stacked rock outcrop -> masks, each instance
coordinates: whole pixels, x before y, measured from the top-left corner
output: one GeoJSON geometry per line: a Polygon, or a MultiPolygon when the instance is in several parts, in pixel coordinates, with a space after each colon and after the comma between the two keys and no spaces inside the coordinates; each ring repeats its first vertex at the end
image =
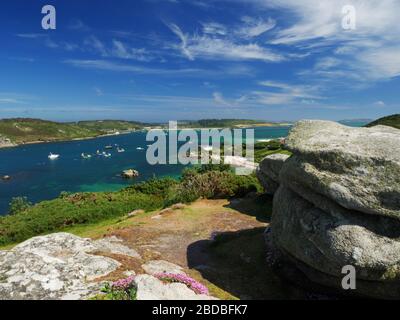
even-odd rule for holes
{"type": "MultiPolygon", "coordinates": [[[[278,182],[280,188],[275,192],[273,214],[270,228],[266,234],[270,260],[282,270],[286,270],[287,276],[299,278],[299,274],[314,283],[342,291],[343,267],[352,265],[356,271],[356,289],[352,292],[364,296],[383,298],[400,298],[400,130],[382,126],[370,128],[351,128],[333,122],[321,121],[301,121],[292,129],[285,146],[294,154],[281,165],[278,182]],[[287,269],[281,266],[292,266],[287,269]]],[[[277,176],[262,168],[272,160],[267,159],[259,166],[263,174],[275,181],[277,176]]]]}

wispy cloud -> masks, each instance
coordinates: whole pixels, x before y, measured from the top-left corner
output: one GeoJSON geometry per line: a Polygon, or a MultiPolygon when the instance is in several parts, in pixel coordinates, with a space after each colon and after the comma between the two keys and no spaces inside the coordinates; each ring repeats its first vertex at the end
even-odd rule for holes
{"type": "Polygon", "coordinates": [[[243,76],[250,72],[248,68],[229,68],[225,70],[219,69],[211,70],[195,68],[186,68],[176,69],[158,68],[148,67],[126,64],[122,64],[107,60],[90,60],[70,59],[68,60],[64,60],[64,63],[78,68],[99,70],[117,72],[126,72],[130,73],[151,75],[168,76],[197,77],[211,76],[216,77],[221,77],[229,73],[232,76],[239,75],[243,76]]]}
{"type": "Polygon", "coordinates": [[[257,37],[272,29],[276,26],[276,21],[270,18],[268,18],[265,22],[263,19],[259,18],[252,18],[254,17],[244,16],[246,17],[242,17],[243,25],[238,27],[235,31],[235,35],[236,34],[241,37],[249,39],[252,38],[257,37]]]}
{"type": "Polygon", "coordinates": [[[202,23],[203,27],[203,33],[207,34],[216,35],[220,35],[224,36],[227,35],[228,31],[226,27],[222,24],[214,22],[210,22],[208,23],[202,23]]]}
{"type": "Polygon", "coordinates": [[[136,48],[130,47],[121,41],[114,39],[110,42],[112,42],[111,46],[108,46],[103,42],[93,35],[85,39],[84,44],[85,47],[94,52],[99,54],[103,57],[107,57],[123,59],[127,59],[141,61],[145,62],[153,60],[152,54],[144,48],[136,48]]]}
{"type": "Polygon", "coordinates": [[[232,108],[236,108],[240,107],[241,102],[243,102],[248,98],[245,96],[241,96],[240,98],[236,99],[229,99],[224,98],[223,94],[219,92],[214,92],[213,95],[214,100],[218,105],[232,108]]]}
{"type": "Polygon", "coordinates": [[[233,40],[228,38],[213,37],[206,34],[200,35],[195,34],[190,36],[186,34],[175,24],[168,24],[169,28],[178,36],[181,42],[179,45],[173,45],[174,48],[180,50],[182,54],[190,60],[195,60],[195,58],[200,58],[214,60],[231,60],[235,61],[246,60],[259,60],[267,62],[277,62],[282,61],[285,59],[281,54],[273,52],[270,48],[263,47],[256,43],[237,43],[233,40]]]}
{"type": "Polygon", "coordinates": [[[330,62],[335,62],[335,70],[322,62],[315,66],[316,71],[320,71],[319,76],[340,77],[346,72],[349,79],[366,82],[389,79],[400,75],[400,28],[398,21],[398,12],[400,12],[400,2],[395,0],[341,0],[329,1],[309,0],[288,0],[284,1],[278,0],[248,0],[260,9],[280,9],[292,14],[294,18],[288,27],[278,29],[270,43],[312,51],[325,46],[326,53],[332,56],[330,62]],[[342,25],[343,15],[342,8],[346,5],[353,5],[356,11],[356,30],[343,30],[342,25]]]}
{"type": "Polygon", "coordinates": [[[47,35],[39,33],[19,33],[21,34],[16,34],[17,37],[31,39],[36,39],[40,38],[47,37],[47,35]]]}
{"type": "Polygon", "coordinates": [[[271,105],[292,104],[290,103],[300,102],[306,104],[314,104],[316,101],[324,99],[318,94],[321,88],[317,86],[301,85],[294,85],[281,82],[269,81],[263,81],[258,84],[269,89],[268,91],[252,91],[252,98],[262,104],[271,105]]]}

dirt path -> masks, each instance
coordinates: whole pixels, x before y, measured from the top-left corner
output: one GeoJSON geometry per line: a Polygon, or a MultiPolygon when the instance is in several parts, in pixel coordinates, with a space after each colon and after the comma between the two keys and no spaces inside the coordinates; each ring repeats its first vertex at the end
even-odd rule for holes
{"type": "Polygon", "coordinates": [[[161,214],[157,212],[149,214],[142,214],[107,228],[106,232],[100,234],[104,237],[115,236],[123,240],[123,244],[137,251],[142,256],[141,260],[115,255],[111,256],[120,261],[124,266],[112,276],[117,279],[128,269],[139,273],[142,264],[151,260],[165,260],[184,267],[188,274],[207,285],[214,296],[225,299],[267,299],[302,298],[302,294],[282,283],[268,268],[265,262],[265,249],[263,235],[271,213],[270,199],[260,198],[249,198],[231,202],[224,200],[201,200],[183,208],[167,211],[161,214]]]}

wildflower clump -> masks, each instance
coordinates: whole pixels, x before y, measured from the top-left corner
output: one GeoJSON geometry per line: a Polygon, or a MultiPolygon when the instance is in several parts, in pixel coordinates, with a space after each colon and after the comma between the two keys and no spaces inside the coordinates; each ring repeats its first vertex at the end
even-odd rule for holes
{"type": "Polygon", "coordinates": [[[106,294],[106,299],[111,300],[136,300],[136,296],[137,290],[134,280],[136,280],[134,276],[127,277],[129,278],[121,279],[116,281],[111,284],[107,283],[101,291],[106,294]]]}
{"type": "Polygon", "coordinates": [[[200,294],[209,295],[209,293],[208,289],[204,285],[193,279],[183,274],[161,273],[155,275],[155,278],[156,277],[162,281],[169,282],[173,282],[185,284],[188,288],[194,291],[195,293],[200,294]]]}

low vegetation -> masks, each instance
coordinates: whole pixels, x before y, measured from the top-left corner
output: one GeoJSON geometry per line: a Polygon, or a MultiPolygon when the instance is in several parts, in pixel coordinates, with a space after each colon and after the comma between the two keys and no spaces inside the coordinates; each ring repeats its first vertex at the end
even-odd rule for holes
{"type": "Polygon", "coordinates": [[[381,118],[368,124],[367,127],[372,127],[378,125],[383,125],[390,126],[395,128],[400,129],[400,114],[397,114],[393,115],[381,118]]]}
{"type": "Polygon", "coordinates": [[[202,197],[210,199],[238,197],[260,190],[260,186],[255,176],[237,176],[226,166],[211,166],[197,167],[185,170],[181,179],[177,181],[170,178],[154,179],[129,187],[117,192],[81,193],[70,194],[63,192],[58,199],[42,202],[33,206],[28,205],[25,199],[14,200],[15,207],[13,214],[0,218],[0,245],[3,246],[11,243],[20,242],[37,235],[60,231],[73,226],[83,225],[119,217],[123,217],[134,210],[141,209],[147,211],[152,211],[166,207],[178,202],[189,203],[202,197]]]}

